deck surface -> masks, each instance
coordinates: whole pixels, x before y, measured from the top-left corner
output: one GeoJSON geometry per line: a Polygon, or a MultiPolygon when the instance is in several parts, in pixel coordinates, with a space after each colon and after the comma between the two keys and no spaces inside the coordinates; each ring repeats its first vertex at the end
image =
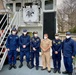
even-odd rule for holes
{"type": "MultiPolygon", "coordinates": [[[[27,68],[27,66],[26,66],[26,62],[23,63],[23,67],[22,68],[18,68],[18,66],[19,66],[20,62],[18,60],[16,65],[17,66],[17,69],[14,69],[12,68],[12,70],[8,70],[9,65],[4,65],[3,69],[0,71],[0,75],[63,75],[62,73],[61,74],[58,74],[58,73],[53,73],[53,69],[51,70],[51,73],[48,73],[47,70],[43,71],[41,70],[41,67],[39,67],[39,70],[36,70],[34,67],[33,69],[29,69],[29,68],[27,68]]],[[[64,64],[63,64],[63,60],[62,59],[61,72],[63,71],[65,71],[64,64]]],[[[51,63],[51,66],[53,68],[52,63],[51,63]]],[[[75,73],[72,74],[75,75],[75,73]]],[[[41,64],[41,62],[40,63],[41,64]]],[[[41,60],[41,59],[40,59],[41,60]]],[[[52,61],[51,61],[52,62],[52,61]]],[[[66,75],[67,75],[67,74],[66,75]]]]}

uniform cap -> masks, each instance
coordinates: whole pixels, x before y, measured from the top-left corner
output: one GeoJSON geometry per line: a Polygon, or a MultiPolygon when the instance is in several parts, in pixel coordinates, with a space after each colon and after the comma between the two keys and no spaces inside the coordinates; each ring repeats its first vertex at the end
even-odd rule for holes
{"type": "Polygon", "coordinates": [[[16,28],[12,28],[12,31],[16,31],[16,28]]]}
{"type": "Polygon", "coordinates": [[[56,32],[55,36],[59,36],[58,32],[57,34],[56,32]]]}
{"type": "Polygon", "coordinates": [[[71,33],[70,32],[66,32],[66,35],[70,35],[71,33]]]}
{"type": "Polygon", "coordinates": [[[38,32],[36,31],[34,32],[32,33],[34,34],[38,34],[38,32]]]}
{"type": "Polygon", "coordinates": [[[24,28],[23,32],[27,32],[26,28],[25,30],[24,28]]]}

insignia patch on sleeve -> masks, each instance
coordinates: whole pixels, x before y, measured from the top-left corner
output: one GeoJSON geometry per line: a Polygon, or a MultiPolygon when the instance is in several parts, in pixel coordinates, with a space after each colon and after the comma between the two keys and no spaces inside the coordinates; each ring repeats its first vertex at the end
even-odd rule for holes
{"type": "Polygon", "coordinates": [[[55,41],[52,42],[55,44],[55,41]]]}
{"type": "Polygon", "coordinates": [[[61,44],[60,40],[58,43],[59,44],[61,44]]]}
{"type": "Polygon", "coordinates": [[[39,41],[39,39],[36,40],[39,41]]]}

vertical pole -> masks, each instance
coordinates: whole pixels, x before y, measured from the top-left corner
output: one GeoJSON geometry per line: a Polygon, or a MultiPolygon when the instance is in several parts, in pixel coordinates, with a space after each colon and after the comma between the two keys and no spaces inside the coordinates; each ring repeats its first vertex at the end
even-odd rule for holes
{"type": "Polygon", "coordinates": [[[57,4],[57,0],[54,0],[54,9],[56,13],[56,18],[55,16],[56,22],[56,33],[58,33],[58,26],[57,15],[57,6],[56,8],[57,4]]]}
{"type": "Polygon", "coordinates": [[[13,11],[15,14],[16,10],[16,4],[14,0],[13,2],[13,11]]]}
{"type": "Polygon", "coordinates": [[[45,0],[41,0],[42,4],[42,12],[41,10],[42,14],[42,17],[41,15],[42,19],[42,39],[43,37],[43,28],[44,24],[43,26],[44,15],[45,5],[45,0]]]}

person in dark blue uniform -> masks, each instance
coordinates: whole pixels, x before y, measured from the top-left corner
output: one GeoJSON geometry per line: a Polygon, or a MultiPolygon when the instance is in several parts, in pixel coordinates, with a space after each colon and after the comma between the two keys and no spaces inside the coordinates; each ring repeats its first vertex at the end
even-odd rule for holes
{"type": "Polygon", "coordinates": [[[39,58],[40,46],[40,38],[38,36],[38,32],[33,32],[33,36],[34,35],[31,39],[31,68],[35,67],[34,66],[34,57],[36,60],[36,70],[40,69],[39,68],[39,58]]]}
{"type": "Polygon", "coordinates": [[[62,46],[62,42],[59,38],[59,34],[55,34],[55,39],[53,40],[52,47],[52,56],[54,69],[54,73],[56,73],[58,70],[58,73],[61,73],[60,69],[61,67],[61,52],[62,46]]]}
{"type": "Polygon", "coordinates": [[[17,51],[19,47],[19,38],[16,33],[17,33],[17,32],[16,28],[13,28],[12,30],[12,34],[8,36],[6,43],[6,47],[8,51],[8,60],[10,67],[9,65],[9,70],[13,69],[12,68],[13,66],[16,70],[16,65],[15,65],[16,63],[16,59],[17,51]]]}
{"type": "Polygon", "coordinates": [[[27,67],[30,68],[30,37],[27,33],[27,30],[25,29],[24,28],[23,33],[20,37],[19,41],[20,47],[20,62],[21,62],[19,66],[20,69],[23,65],[23,57],[26,56],[27,67]]]}
{"type": "Polygon", "coordinates": [[[63,52],[64,64],[66,71],[63,72],[63,74],[65,74],[72,75],[73,69],[73,65],[72,67],[73,60],[75,56],[76,52],[76,44],[74,40],[70,38],[72,37],[71,36],[70,32],[67,32],[66,34],[66,38],[63,42],[63,51],[62,49],[63,52]]]}

